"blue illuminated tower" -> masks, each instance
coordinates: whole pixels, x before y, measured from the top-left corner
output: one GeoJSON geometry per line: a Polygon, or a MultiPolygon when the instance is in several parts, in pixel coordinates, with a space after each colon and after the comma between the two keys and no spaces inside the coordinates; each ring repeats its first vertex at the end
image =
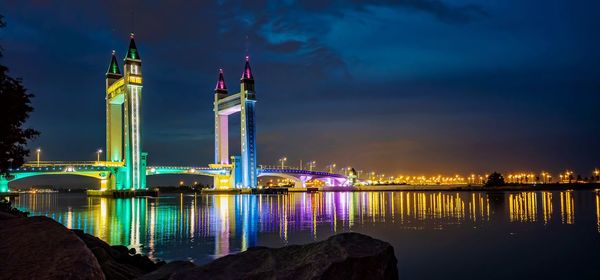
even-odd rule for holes
{"type": "Polygon", "coordinates": [[[246,56],[245,68],[240,81],[241,109],[241,153],[242,175],[242,182],[245,187],[257,188],[257,161],[256,152],[255,109],[256,97],[254,89],[254,81],[249,62],[249,57],[246,56]]]}

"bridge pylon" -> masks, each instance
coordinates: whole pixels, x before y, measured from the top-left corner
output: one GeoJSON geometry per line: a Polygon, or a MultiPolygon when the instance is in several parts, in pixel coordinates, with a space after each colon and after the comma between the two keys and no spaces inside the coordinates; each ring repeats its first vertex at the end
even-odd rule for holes
{"type": "Polygon", "coordinates": [[[145,168],[146,154],[142,153],[141,109],[142,93],[142,63],[132,32],[128,50],[124,59],[124,70],[122,74],[117,62],[114,50],[106,76],[106,160],[110,162],[123,162],[124,166],[117,169],[116,173],[112,174],[104,185],[111,190],[137,190],[146,189],[146,172],[145,168]]]}
{"type": "Polygon", "coordinates": [[[257,165],[256,144],[255,111],[256,95],[254,89],[254,79],[249,62],[249,57],[246,57],[245,66],[240,81],[240,92],[229,96],[225,83],[223,71],[219,70],[219,76],[214,95],[215,133],[215,165],[227,165],[231,164],[229,155],[228,130],[228,120],[229,116],[235,113],[240,113],[240,126],[241,154],[238,162],[234,163],[230,178],[227,180],[218,176],[214,178],[214,185],[216,189],[238,188],[257,188],[257,165]]]}
{"type": "Polygon", "coordinates": [[[5,176],[0,176],[0,193],[8,193],[9,191],[9,190],[8,186],[9,182],[8,180],[3,177],[5,176]]]}

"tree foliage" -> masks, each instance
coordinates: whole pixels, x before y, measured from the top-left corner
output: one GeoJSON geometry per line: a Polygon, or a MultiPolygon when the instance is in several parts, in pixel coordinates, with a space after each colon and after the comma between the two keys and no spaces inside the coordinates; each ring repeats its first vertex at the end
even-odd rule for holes
{"type": "Polygon", "coordinates": [[[499,173],[497,172],[493,172],[493,173],[489,175],[485,184],[486,187],[501,186],[505,185],[504,177],[499,173]]]}
{"type": "MultiPolygon", "coordinates": [[[[24,158],[29,155],[29,151],[26,146],[27,142],[40,134],[33,129],[23,127],[30,114],[33,110],[31,103],[32,94],[28,93],[21,80],[13,78],[8,75],[9,69],[0,63],[0,174],[8,174],[8,169],[21,166],[24,162],[24,158]]],[[[0,14],[0,28],[4,27],[5,23],[2,16],[0,14]]],[[[0,48],[0,57],[2,57],[2,48],[0,48]]]]}

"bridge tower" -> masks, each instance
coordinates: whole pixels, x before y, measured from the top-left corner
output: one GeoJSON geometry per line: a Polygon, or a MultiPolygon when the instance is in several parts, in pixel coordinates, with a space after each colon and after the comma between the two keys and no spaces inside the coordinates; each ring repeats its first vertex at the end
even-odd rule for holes
{"type": "Polygon", "coordinates": [[[123,75],[120,71],[114,50],[106,77],[106,160],[110,162],[120,162],[125,164],[109,177],[107,184],[107,188],[115,190],[137,190],[146,188],[145,170],[146,162],[146,154],[142,153],[141,138],[141,120],[142,82],[141,59],[134,38],[134,34],[131,32],[129,48],[124,59],[123,75]]]}
{"type": "Polygon", "coordinates": [[[254,80],[249,61],[249,57],[246,56],[245,66],[240,81],[240,92],[232,95],[228,94],[222,70],[219,71],[219,78],[215,89],[214,100],[215,126],[215,165],[231,165],[233,169],[231,178],[227,179],[225,178],[215,177],[215,187],[219,189],[240,187],[251,188],[257,188],[257,169],[256,148],[255,125],[255,109],[256,97],[254,89],[254,80]],[[234,160],[230,162],[228,142],[228,121],[229,115],[240,112],[240,120],[241,155],[240,160],[234,160]],[[236,176],[232,174],[240,174],[240,176],[236,176]],[[240,173],[235,171],[239,169],[240,173]]]}

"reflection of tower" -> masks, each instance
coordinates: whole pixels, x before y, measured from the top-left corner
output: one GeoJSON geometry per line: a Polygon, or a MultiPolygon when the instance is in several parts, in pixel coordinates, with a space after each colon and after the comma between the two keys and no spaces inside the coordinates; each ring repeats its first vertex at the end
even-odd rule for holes
{"type": "Polygon", "coordinates": [[[140,113],[142,93],[142,82],[141,61],[132,32],[128,50],[124,62],[124,74],[120,71],[114,51],[109,68],[106,74],[106,137],[107,161],[114,162],[124,162],[125,167],[119,169],[114,177],[109,178],[109,188],[118,190],[125,189],[145,189],[145,155],[142,155],[141,138],[141,117],[140,113]]]}
{"type": "Polygon", "coordinates": [[[257,184],[255,124],[255,116],[254,107],[256,102],[256,98],[254,88],[254,79],[251,70],[248,57],[246,57],[245,67],[240,82],[240,92],[229,96],[225,83],[222,70],[220,70],[219,77],[215,91],[214,102],[215,124],[215,164],[229,164],[228,143],[228,116],[235,113],[240,112],[241,163],[241,179],[236,176],[232,176],[235,180],[225,180],[219,177],[215,177],[215,187],[219,188],[244,187],[256,188],[257,184]]]}
{"type": "Polygon", "coordinates": [[[235,224],[234,205],[230,205],[230,201],[233,201],[233,196],[217,195],[219,196],[213,196],[213,204],[215,207],[215,255],[220,256],[226,255],[230,253],[230,238],[231,234],[235,229],[235,224]]]}

